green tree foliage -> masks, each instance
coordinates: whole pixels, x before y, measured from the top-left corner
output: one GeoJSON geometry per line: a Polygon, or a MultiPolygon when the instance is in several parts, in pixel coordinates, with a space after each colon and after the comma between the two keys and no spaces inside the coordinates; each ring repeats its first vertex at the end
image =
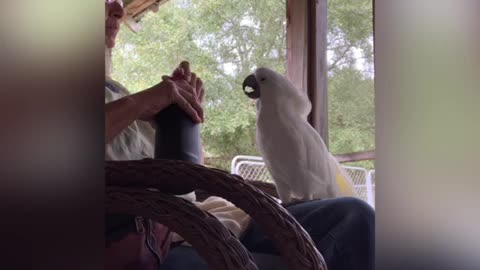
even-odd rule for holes
{"type": "MultiPolygon", "coordinates": [[[[171,73],[181,60],[190,60],[193,69],[204,81],[206,90],[205,105],[206,121],[202,128],[202,138],[206,153],[208,165],[228,169],[230,160],[237,154],[258,155],[255,145],[255,107],[253,102],[244,96],[241,90],[241,82],[255,67],[266,66],[282,73],[286,71],[286,0],[239,1],[235,0],[171,0],[162,6],[157,13],[149,13],[141,20],[142,30],[137,34],[124,27],[120,33],[114,55],[114,77],[134,92],[145,89],[158,82],[162,75],[171,73]]],[[[331,147],[333,154],[374,149],[374,93],[371,73],[372,59],[372,9],[371,0],[329,0],[329,32],[328,36],[329,62],[329,112],[331,147]]]]}

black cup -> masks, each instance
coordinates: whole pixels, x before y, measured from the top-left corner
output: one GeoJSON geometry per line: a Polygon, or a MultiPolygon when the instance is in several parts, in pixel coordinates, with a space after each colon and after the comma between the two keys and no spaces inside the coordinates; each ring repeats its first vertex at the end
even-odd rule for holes
{"type": "Polygon", "coordinates": [[[188,115],[176,105],[171,105],[156,115],[155,120],[157,124],[154,159],[167,159],[189,161],[193,163],[200,164],[201,160],[200,129],[200,124],[194,123],[188,115]]]}

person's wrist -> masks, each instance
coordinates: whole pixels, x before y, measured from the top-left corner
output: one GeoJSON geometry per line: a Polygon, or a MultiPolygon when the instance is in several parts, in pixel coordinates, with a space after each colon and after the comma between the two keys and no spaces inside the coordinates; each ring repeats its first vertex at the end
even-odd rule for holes
{"type": "Polygon", "coordinates": [[[145,90],[138,92],[130,96],[135,104],[135,109],[134,109],[142,120],[149,120],[158,112],[162,110],[172,104],[174,99],[173,91],[169,91],[168,86],[171,82],[162,82],[154,86],[145,90]]]}
{"type": "Polygon", "coordinates": [[[175,82],[171,80],[164,80],[157,85],[153,87],[155,87],[160,88],[155,91],[163,92],[161,102],[162,100],[163,106],[162,107],[164,108],[173,103],[174,103],[175,99],[175,91],[172,89],[176,89],[175,82]]]}
{"type": "Polygon", "coordinates": [[[148,107],[149,107],[146,102],[148,99],[145,94],[144,91],[142,91],[129,96],[128,95],[130,102],[130,107],[135,114],[137,119],[144,115],[147,110],[148,112],[148,107]]]}

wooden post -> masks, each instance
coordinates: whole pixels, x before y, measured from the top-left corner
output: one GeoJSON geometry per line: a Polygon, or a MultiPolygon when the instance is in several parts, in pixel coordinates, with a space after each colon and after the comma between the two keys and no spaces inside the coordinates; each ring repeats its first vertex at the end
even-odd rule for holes
{"type": "Polygon", "coordinates": [[[319,133],[328,147],[329,138],[328,129],[328,77],[327,54],[327,35],[328,31],[327,10],[327,0],[311,0],[309,10],[311,14],[309,17],[309,39],[309,49],[310,53],[309,62],[309,85],[308,89],[311,101],[312,101],[312,112],[310,116],[310,121],[314,127],[319,133]]]}
{"type": "Polygon", "coordinates": [[[298,88],[307,92],[312,104],[312,110],[308,119],[310,124],[319,132],[328,148],[328,92],[327,61],[326,57],[327,45],[327,0],[287,0],[287,76],[294,84],[298,88]]]}
{"type": "Polygon", "coordinates": [[[303,91],[307,91],[307,72],[308,66],[307,62],[308,56],[308,46],[307,12],[307,4],[308,0],[287,0],[287,76],[298,89],[303,91]]]}

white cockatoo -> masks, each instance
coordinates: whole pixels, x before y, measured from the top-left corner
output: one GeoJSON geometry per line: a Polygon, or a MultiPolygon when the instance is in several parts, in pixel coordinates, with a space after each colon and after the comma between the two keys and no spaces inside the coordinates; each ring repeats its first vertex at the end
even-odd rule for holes
{"type": "Polygon", "coordinates": [[[256,137],[257,147],[265,162],[266,166],[274,181],[281,201],[287,203],[295,199],[302,200],[323,199],[341,196],[357,196],[351,180],[334,157],[330,153],[321,137],[313,127],[307,122],[307,117],[312,107],[306,93],[295,88],[293,84],[284,76],[267,68],[258,68],[244,80],[242,87],[244,92],[249,98],[256,99],[257,115],[257,122],[256,137]]]}

